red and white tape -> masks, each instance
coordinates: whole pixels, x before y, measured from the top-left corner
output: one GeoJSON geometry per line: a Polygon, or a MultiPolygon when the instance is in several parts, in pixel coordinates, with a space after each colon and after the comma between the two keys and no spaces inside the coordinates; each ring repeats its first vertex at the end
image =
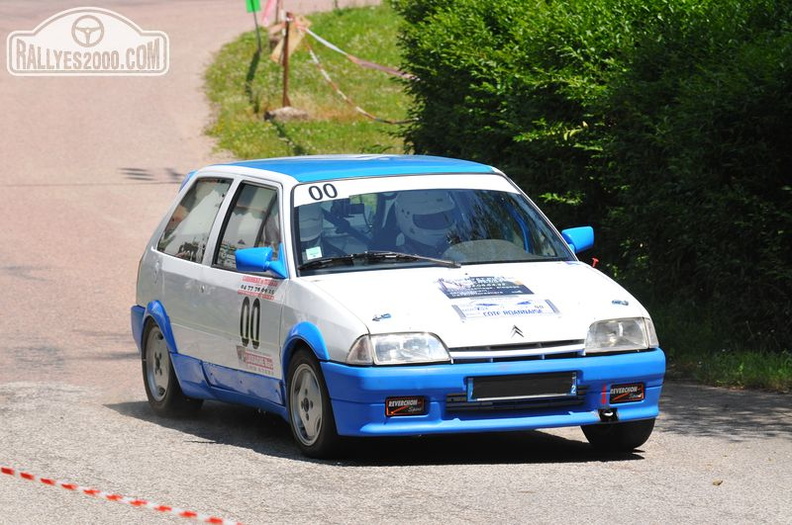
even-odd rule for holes
{"type": "Polygon", "coordinates": [[[398,69],[380,65],[370,61],[362,59],[350,54],[318,35],[309,28],[298,24],[298,28],[311,36],[324,46],[343,55],[352,62],[362,67],[370,69],[382,71],[388,74],[410,80],[416,79],[414,75],[402,71],[398,69]]]}
{"type": "Polygon", "coordinates": [[[49,478],[40,477],[35,475],[8,467],[0,466],[0,473],[31,481],[38,482],[46,485],[59,487],[70,491],[77,492],[98,498],[130,505],[135,507],[146,508],[156,511],[199,521],[203,523],[222,525],[242,525],[238,522],[224,519],[187,510],[154,503],[137,498],[126,497],[121,495],[104,492],[97,489],[82,487],[76,484],[59,481],[49,478]]]}
{"type": "Polygon", "coordinates": [[[381,118],[370,113],[354,103],[340,88],[331,77],[320,61],[313,49],[307,41],[304,42],[309,52],[312,61],[319,70],[322,76],[331,87],[340,97],[344,101],[356,111],[366,117],[377,122],[388,124],[405,124],[411,122],[411,120],[399,120],[399,121],[381,118]]]}

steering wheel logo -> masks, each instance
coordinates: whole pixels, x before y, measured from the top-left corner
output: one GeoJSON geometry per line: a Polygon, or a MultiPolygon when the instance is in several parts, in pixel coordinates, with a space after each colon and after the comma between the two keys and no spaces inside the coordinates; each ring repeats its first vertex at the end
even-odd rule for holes
{"type": "Polygon", "coordinates": [[[91,15],[86,15],[78,18],[73,24],[71,31],[74,41],[84,47],[94,47],[104,38],[104,26],[100,20],[96,17],[91,15]]]}

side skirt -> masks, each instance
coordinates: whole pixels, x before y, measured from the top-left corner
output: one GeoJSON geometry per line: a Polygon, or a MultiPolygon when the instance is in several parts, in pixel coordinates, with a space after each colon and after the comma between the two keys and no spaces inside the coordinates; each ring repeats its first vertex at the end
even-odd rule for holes
{"type": "Polygon", "coordinates": [[[215,400],[257,408],[280,416],[288,420],[287,410],[282,401],[281,380],[248,372],[206,363],[194,358],[180,354],[171,354],[175,371],[184,394],[194,398],[215,400]]]}

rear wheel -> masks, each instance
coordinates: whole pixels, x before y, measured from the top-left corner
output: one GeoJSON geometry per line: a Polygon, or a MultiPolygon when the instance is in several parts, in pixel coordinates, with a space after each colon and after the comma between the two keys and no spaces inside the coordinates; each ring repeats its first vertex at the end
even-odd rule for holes
{"type": "Polygon", "coordinates": [[[142,369],[145,388],[149,403],[156,415],[173,417],[193,413],[201,407],[203,401],[189,398],[183,394],[174,371],[165,339],[159,327],[152,323],[146,332],[142,363],[142,369]]]}
{"type": "Polygon", "coordinates": [[[299,350],[291,360],[288,377],[288,405],[291,428],[298,446],[305,455],[316,458],[325,458],[332,457],[340,451],[341,439],[337,433],[331,403],[319,364],[315,357],[308,350],[299,350]]]}
{"type": "Polygon", "coordinates": [[[599,450],[617,452],[628,452],[644,444],[651,435],[655,423],[655,419],[615,423],[606,423],[594,425],[587,425],[581,427],[589,443],[599,450]]]}

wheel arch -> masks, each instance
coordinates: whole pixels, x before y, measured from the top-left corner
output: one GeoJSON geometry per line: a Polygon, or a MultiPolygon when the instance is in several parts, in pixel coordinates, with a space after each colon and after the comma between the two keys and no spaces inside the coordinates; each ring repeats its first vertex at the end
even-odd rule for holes
{"type": "Polygon", "coordinates": [[[304,321],[292,327],[284,343],[281,353],[281,362],[283,371],[284,385],[287,381],[288,371],[294,353],[301,349],[306,349],[314,354],[317,360],[322,361],[329,361],[329,353],[324,339],[318,327],[312,323],[304,321]]]}
{"type": "MultiPolygon", "coordinates": [[[[282,356],[283,379],[281,384],[285,406],[285,418],[289,425],[297,445],[304,454],[310,457],[326,459],[333,457],[342,450],[342,443],[338,433],[338,425],[333,411],[332,402],[322,368],[322,363],[330,360],[325,341],[318,327],[308,322],[300,322],[291,329],[284,345],[282,356]],[[305,410],[315,422],[313,410],[303,407],[303,403],[299,401],[303,394],[296,394],[297,405],[293,404],[291,378],[293,365],[299,374],[302,366],[307,366],[318,383],[321,394],[321,427],[316,435],[312,438],[304,426],[305,420],[295,412],[305,410]],[[303,352],[305,357],[297,358],[303,352]]],[[[305,399],[311,401],[310,406],[318,399],[306,392],[305,399]]]]}
{"type": "Polygon", "coordinates": [[[162,333],[167,345],[169,353],[174,354],[178,353],[169,317],[164,307],[160,301],[153,301],[147,304],[143,317],[142,328],[141,332],[143,339],[143,345],[141,345],[141,351],[144,351],[145,338],[148,331],[150,329],[151,323],[155,323],[159,328],[162,333]]]}

